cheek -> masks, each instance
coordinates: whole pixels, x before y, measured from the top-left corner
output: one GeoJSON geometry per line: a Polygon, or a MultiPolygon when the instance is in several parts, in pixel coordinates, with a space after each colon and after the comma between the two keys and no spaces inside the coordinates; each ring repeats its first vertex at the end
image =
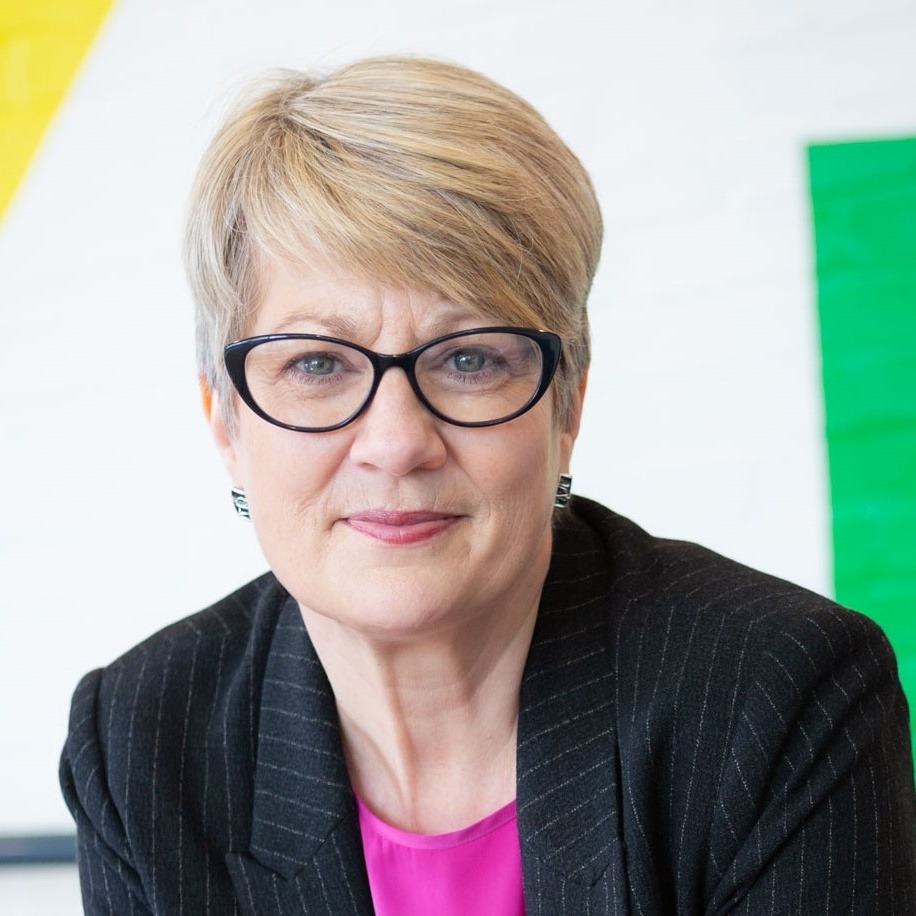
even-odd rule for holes
{"type": "Polygon", "coordinates": [[[266,429],[241,430],[239,454],[243,480],[257,529],[282,538],[289,534],[291,527],[299,527],[306,522],[319,520],[321,513],[314,511],[332,492],[334,479],[346,457],[347,448],[341,437],[330,434],[310,436],[262,424],[266,429]]]}
{"type": "Polygon", "coordinates": [[[478,479],[484,482],[484,489],[488,491],[492,510],[502,517],[502,522],[508,527],[538,525],[551,518],[553,500],[562,457],[562,449],[559,435],[542,421],[532,423],[526,428],[512,429],[511,424],[506,427],[500,441],[491,443],[482,462],[486,470],[478,479]]]}

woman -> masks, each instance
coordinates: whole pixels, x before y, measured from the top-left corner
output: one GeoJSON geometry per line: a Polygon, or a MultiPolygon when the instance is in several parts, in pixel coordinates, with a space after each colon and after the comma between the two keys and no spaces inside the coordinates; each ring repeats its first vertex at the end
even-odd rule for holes
{"type": "Polygon", "coordinates": [[[577,160],[529,105],[475,72],[424,60],[391,58],[360,61],[323,78],[288,72],[230,116],[204,158],[191,204],[186,260],[198,310],[199,354],[209,425],[228,468],[236,511],[249,518],[272,571],[212,607],[157,634],[78,686],[62,766],[62,785],[77,822],[84,905],[92,913],[552,914],[613,913],[912,913],[916,907],[913,786],[905,703],[887,642],[871,622],[824,599],[688,544],[658,540],[597,504],[569,495],[569,461],[579,422],[589,354],[585,302],[599,254],[602,223],[589,179],[577,160]]]}

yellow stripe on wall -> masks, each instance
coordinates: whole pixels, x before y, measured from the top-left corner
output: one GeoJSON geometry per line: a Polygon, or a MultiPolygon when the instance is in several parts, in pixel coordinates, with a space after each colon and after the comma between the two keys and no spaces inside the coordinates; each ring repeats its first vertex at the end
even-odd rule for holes
{"type": "Polygon", "coordinates": [[[5,212],[30,163],[43,135],[114,0],[0,0],[0,219],[5,212]]]}

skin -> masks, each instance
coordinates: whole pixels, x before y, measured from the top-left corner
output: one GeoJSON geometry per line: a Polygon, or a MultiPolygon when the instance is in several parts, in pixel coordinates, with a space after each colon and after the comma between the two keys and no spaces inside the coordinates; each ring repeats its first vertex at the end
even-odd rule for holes
{"type": "MultiPolygon", "coordinates": [[[[567,426],[558,429],[550,392],[525,415],[497,427],[465,429],[438,420],[418,402],[402,370],[387,371],[371,405],[355,422],[337,431],[306,435],[272,426],[237,402],[235,428],[230,434],[215,397],[208,405],[210,426],[234,484],[247,492],[256,534],[271,569],[299,604],[307,628],[334,690],[348,770],[355,790],[371,809],[390,823],[415,832],[439,833],[467,826],[515,797],[515,743],[519,687],[550,555],[552,506],[558,474],[568,470],[586,382],[581,380],[567,426]]],[[[380,352],[401,353],[442,334],[493,323],[436,295],[365,280],[342,267],[316,258],[300,264],[272,263],[266,272],[263,300],[248,335],[282,332],[322,333],[349,339],[380,352]]]]}

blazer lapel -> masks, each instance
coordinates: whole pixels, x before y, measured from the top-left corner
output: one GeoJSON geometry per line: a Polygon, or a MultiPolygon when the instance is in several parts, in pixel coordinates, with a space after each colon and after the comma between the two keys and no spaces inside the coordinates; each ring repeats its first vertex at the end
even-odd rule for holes
{"type": "Polygon", "coordinates": [[[246,914],[369,914],[373,913],[353,796],[343,758],[333,694],[310,641],[296,603],[289,598],[280,616],[267,659],[260,706],[249,851],[227,854],[226,859],[242,911],[246,914]]]}
{"type": "Polygon", "coordinates": [[[517,763],[518,825],[522,852],[527,916],[589,912],[626,913],[628,909],[622,834],[618,749],[613,702],[614,690],[612,662],[607,649],[607,594],[609,573],[603,545],[592,542],[593,550],[587,551],[592,534],[586,528],[565,542],[559,531],[521,687],[517,763]]]}

